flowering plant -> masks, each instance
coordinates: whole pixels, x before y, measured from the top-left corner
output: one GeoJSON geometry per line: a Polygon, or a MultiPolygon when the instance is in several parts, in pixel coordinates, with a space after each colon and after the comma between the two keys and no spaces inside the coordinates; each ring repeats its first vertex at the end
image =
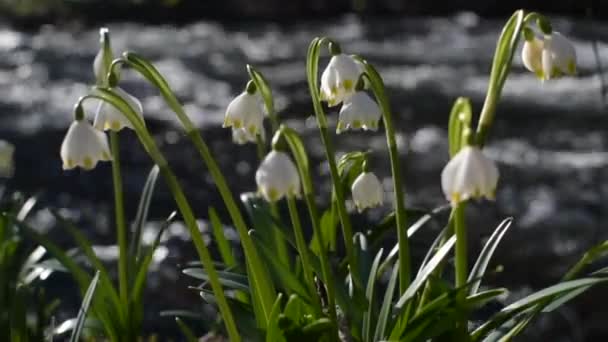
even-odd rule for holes
{"type": "MultiPolygon", "coordinates": [[[[102,48],[94,62],[97,85],[75,105],[74,119],[60,151],[65,167],[93,168],[98,161],[111,161],[115,191],[117,238],[120,252],[118,292],[101,262],[93,262],[99,272],[99,286],[91,305],[92,313],[102,322],[106,336],[115,341],[133,341],[141,324],[141,293],[149,259],[129,254],[123,209],[118,133],[124,127],[132,129],[156,166],[150,177],[160,174],[170,190],[196,248],[201,267],[189,267],[183,272],[202,282],[197,289],[204,300],[217,306],[222,325],[217,332],[232,341],[251,340],[280,341],[425,341],[429,340],[482,341],[509,340],[521,332],[538,314],[551,311],[596,284],[608,281],[606,269],[590,273],[584,268],[608,251],[607,241],[591,249],[558,283],[510,304],[479,322],[472,319],[477,310],[507,293],[506,289],[481,286],[495,250],[511,225],[510,217],[499,224],[470,268],[465,210],[468,202],[479,198],[494,199],[500,175],[496,164],[482,153],[494,121],[496,108],[520,39],[524,37],[522,56],[525,66],[545,81],[576,72],[576,54],[567,39],[553,30],[547,17],[519,10],[507,21],[498,40],[485,101],[475,126],[472,106],[465,97],[456,100],[448,120],[450,160],[442,172],[440,183],[448,203],[415,220],[405,206],[404,188],[392,112],[382,77],[373,65],[362,56],[344,54],[338,42],[328,38],[315,38],[308,47],[306,74],[316,120],[332,183],[329,208],[321,208],[316,200],[318,189],[314,186],[307,151],[298,133],[279,121],[269,83],[259,71],[248,65],[249,84],[228,106],[223,126],[231,129],[236,143],[256,143],[261,157],[255,179],[259,192],[240,196],[246,211],[240,208],[206,142],[163,77],[149,61],[130,51],[113,60],[108,32],[102,29],[102,48]],[[244,257],[239,261],[223,234],[217,215],[210,211],[219,258],[214,259],[202,237],[194,213],[175,174],[148,131],[140,102],[120,88],[120,68],[130,67],[156,88],[178,119],[212,177],[237,232],[244,257]],[[337,158],[329,125],[324,103],[329,107],[341,105],[335,133],[348,134],[348,130],[384,130],[391,167],[393,213],[369,232],[355,232],[347,203],[350,196],[359,212],[385,203],[383,184],[374,174],[369,151],[354,151],[337,158]],[[431,244],[422,263],[414,264],[408,241],[434,217],[447,210],[451,212],[443,230],[431,244]],[[94,125],[87,122],[82,102],[92,99],[100,101],[94,125]],[[397,243],[387,252],[378,246],[387,231],[397,236],[397,243]],[[319,78],[319,61],[325,48],[332,57],[319,78]],[[338,253],[337,240],[341,234],[345,257],[338,253]],[[101,130],[110,130],[110,145],[101,130]],[[270,129],[264,126],[265,113],[270,120],[270,129]],[[285,199],[288,221],[281,205],[285,199]],[[448,258],[454,249],[453,266],[448,258]],[[306,219],[300,215],[305,205],[306,219]]],[[[84,292],[90,276],[55,249],[50,249],[73,272],[84,292]]],[[[196,340],[189,327],[181,320],[177,321],[188,340],[196,340]]],[[[92,260],[97,260],[85,241],[80,241],[92,260]]]]}

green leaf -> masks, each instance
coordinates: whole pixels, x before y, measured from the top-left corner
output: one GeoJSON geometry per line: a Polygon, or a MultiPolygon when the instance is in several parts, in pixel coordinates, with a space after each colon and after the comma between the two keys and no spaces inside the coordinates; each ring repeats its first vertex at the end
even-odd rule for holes
{"type": "Polygon", "coordinates": [[[372,335],[372,328],[373,322],[376,316],[374,308],[375,290],[375,286],[377,281],[378,271],[379,264],[383,253],[383,249],[380,249],[373,261],[369,274],[367,281],[367,286],[365,295],[368,302],[367,310],[363,315],[362,338],[363,336],[364,341],[371,341],[372,335]]]}
{"type": "MultiPolygon", "coordinates": [[[[230,272],[222,271],[217,271],[219,277],[220,283],[226,287],[237,290],[241,290],[247,292],[251,291],[250,290],[247,277],[240,274],[230,272]]],[[[204,269],[200,268],[188,268],[181,271],[186,275],[207,282],[209,281],[209,277],[207,273],[204,269]]]]}
{"type": "Polygon", "coordinates": [[[380,341],[385,339],[386,335],[386,331],[388,320],[392,307],[392,302],[395,292],[396,285],[399,273],[399,266],[396,262],[393,267],[392,274],[386,289],[384,298],[379,314],[373,341],[380,341]]]}
{"type": "Polygon", "coordinates": [[[401,297],[397,303],[395,307],[399,310],[403,309],[406,304],[411,300],[431,274],[435,269],[447,255],[454,245],[456,241],[456,237],[452,236],[436,253],[430,261],[425,265],[421,271],[410,285],[406,291],[401,297]]]}
{"type": "Polygon", "coordinates": [[[188,342],[197,342],[198,338],[194,335],[193,331],[178,317],[175,317],[175,320],[180,330],[188,342]]]}
{"type": "Polygon", "coordinates": [[[174,210],[162,224],[152,245],[148,249],[143,258],[136,272],[134,279],[133,286],[131,290],[131,297],[133,301],[140,302],[141,300],[149,266],[153,258],[154,253],[160,242],[162,235],[167,228],[173,221],[178,214],[174,210]]]}
{"type": "Polygon", "coordinates": [[[125,319],[124,307],[122,306],[116,289],[113,285],[111,279],[107,270],[95,253],[93,247],[88,239],[84,235],[81,230],[70,221],[66,219],[60,214],[54,210],[51,210],[51,212],[62,228],[66,230],[72,237],[90,262],[100,273],[100,278],[102,286],[102,292],[108,295],[110,299],[111,299],[116,311],[121,313],[121,320],[125,319]]]}
{"type": "Polygon", "coordinates": [[[213,207],[210,207],[208,212],[210,224],[212,231],[222,259],[226,266],[231,267],[236,266],[236,261],[231,247],[229,242],[226,238],[224,232],[223,226],[218,215],[216,211],[213,207]]]}
{"type": "Polygon", "coordinates": [[[491,259],[498,245],[510,227],[512,222],[512,218],[504,219],[495,230],[486,243],[480,254],[469,275],[468,282],[471,282],[471,286],[469,294],[475,294],[479,289],[481,282],[481,280],[484,276],[491,259]]]}
{"type": "Polygon", "coordinates": [[[138,206],[138,209],[132,226],[133,228],[133,232],[129,246],[130,263],[133,269],[135,264],[140,261],[141,255],[141,236],[143,229],[148,217],[149,209],[153,196],[154,191],[156,186],[159,173],[159,167],[154,164],[148,175],[142,191],[138,206]]]}
{"type": "Polygon", "coordinates": [[[86,292],[84,297],[77,317],[75,326],[73,330],[70,338],[70,342],[77,342],[79,341],[89,308],[90,304],[91,306],[92,299],[96,289],[98,280],[101,272],[97,271],[90,284],[86,292]]]}
{"type": "Polygon", "coordinates": [[[276,299],[269,317],[268,323],[266,331],[266,342],[280,342],[284,341],[281,331],[278,324],[278,319],[281,312],[281,304],[283,296],[280,292],[276,299]]]}
{"type": "Polygon", "coordinates": [[[276,256],[266,242],[261,239],[256,231],[251,231],[250,235],[268,266],[272,270],[271,274],[277,281],[281,288],[288,293],[295,292],[308,302],[311,302],[311,298],[302,282],[287,265],[283,264],[276,256]]]}

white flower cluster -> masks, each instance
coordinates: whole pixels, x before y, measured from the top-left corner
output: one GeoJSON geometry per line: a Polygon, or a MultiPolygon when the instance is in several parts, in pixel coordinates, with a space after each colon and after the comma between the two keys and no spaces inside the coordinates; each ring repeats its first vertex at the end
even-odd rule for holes
{"type": "MultiPolygon", "coordinates": [[[[77,118],[70,126],[61,146],[60,155],[63,162],[63,169],[71,169],[78,167],[88,170],[93,169],[99,161],[110,161],[112,157],[107,138],[103,131],[111,130],[116,132],[126,128],[133,129],[133,125],[119,109],[112,105],[103,101],[98,104],[93,125],[85,118],[77,118]]],[[[109,70],[106,61],[112,60],[111,50],[108,46],[109,42],[104,40],[109,36],[106,28],[100,30],[101,38],[101,47],[93,62],[93,70],[98,84],[107,84],[104,80],[109,70]]],[[[140,101],[119,87],[111,89],[119,96],[143,119],[143,109],[140,101]]]]}

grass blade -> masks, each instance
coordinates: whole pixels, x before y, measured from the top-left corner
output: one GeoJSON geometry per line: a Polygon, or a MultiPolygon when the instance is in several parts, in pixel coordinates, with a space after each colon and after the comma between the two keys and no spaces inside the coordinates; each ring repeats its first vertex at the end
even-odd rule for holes
{"type": "Polygon", "coordinates": [[[70,342],[78,342],[85,322],[89,307],[92,301],[93,296],[96,289],[100,273],[98,270],[95,275],[91,281],[83,299],[77,318],[75,326],[73,330],[70,338],[70,342]]]}
{"type": "Polygon", "coordinates": [[[373,341],[379,341],[383,340],[386,336],[386,328],[389,316],[391,311],[392,305],[392,300],[394,296],[395,286],[397,282],[399,269],[398,265],[395,263],[389,282],[386,289],[384,298],[379,314],[375,332],[373,341]]]}
{"type": "Polygon", "coordinates": [[[188,342],[197,342],[198,340],[191,329],[178,317],[175,317],[175,320],[180,330],[188,342]]]}
{"type": "Polygon", "coordinates": [[[229,242],[226,238],[224,233],[223,226],[218,215],[216,211],[213,207],[210,207],[208,212],[209,218],[209,223],[212,229],[216,244],[219,250],[221,257],[223,261],[227,267],[232,267],[236,266],[236,261],[231,247],[229,242]]]}
{"type": "Polygon", "coordinates": [[[485,274],[488,265],[498,245],[512,224],[512,218],[508,218],[502,221],[487,241],[471,271],[467,280],[472,284],[468,294],[475,294],[479,289],[482,279],[485,274]]]}
{"type": "Polygon", "coordinates": [[[154,165],[148,175],[142,191],[136,215],[133,224],[133,232],[129,246],[129,254],[131,257],[131,266],[135,265],[138,260],[139,262],[141,255],[141,236],[144,224],[147,220],[149,209],[158,178],[159,170],[159,166],[154,165]]]}
{"type": "Polygon", "coordinates": [[[380,261],[383,253],[383,249],[380,249],[373,261],[368,277],[366,292],[365,294],[367,299],[368,303],[367,311],[363,315],[363,325],[362,334],[364,341],[371,341],[371,333],[372,321],[374,318],[374,307],[375,287],[377,280],[377,274],[380,261]]]}

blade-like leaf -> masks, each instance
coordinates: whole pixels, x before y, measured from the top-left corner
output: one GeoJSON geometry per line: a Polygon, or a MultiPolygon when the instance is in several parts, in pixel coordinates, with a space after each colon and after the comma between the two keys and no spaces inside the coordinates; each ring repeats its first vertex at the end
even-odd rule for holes
{"type": "Polygon", "coordinates": [[[136,215],[132,227],[133,234],[131,236],[131,240],[129,244],[129,254],[132,259],[130,263],[133,267],[140,259],[141,255],[141,236],[144,224],[146,223],[148,216],[149,209],[153,195],[156,186],[159,173],[159,167],[154,164],[148,175],[142,191],[136,215]]]}
{"type": "Polygon", "coordinates": [[[396,304],[396,308],[400,310],[409,302],[428,278],[435,269],[447,255],[454,245],[456,241],[456,237],[452,236],[437,252],[430,261],[426,264],[421,272],[417,276],[396,304]]]}
{"type": "Polygon", "coordinates": [[[236,261],[233,254],[232,249],[229,242],[226,238],[224,231],[223,226],[218,215],[216,211],[213,207],[210,207],[208,212],[209,218],[209,223],[212,229],[216,244],[220,253],[221,258],[227,267],[232,267],[236,266],[236,261]]]}
{"type": "MultiPolygon", "coordinates": [[[[217,271],[219,278],[221,284],[229,288],[242,291],[249,292],[250,290],[248,283],[247,277],[240,274],[230,272],[222,271],[217,271]]],[[[204,269],[198,268],[187,268],[182,271],[182,273],[197,279],[207,282],[209,281],[209,277],[207,273],[204,269]]]]}
{"type": "Polygon", "coordinates": [[[487,241],[471,271],[468,280],[471,284],[469,294],[475,294],[479,289],[481,281],[484,276],[491,259],[498,245],[508,230],[512,223],[512,218],[508,218],[502,221],[487,241]]]}
{"type": "Polygon", "coordinates": [[[175,320],[182,333],[188,342],[197,342],[198,340],[191,329],[178,317],[175,317],[175,320]]]}
{"type": "Polygon", "coordinates": [[[377,276],[378,268],[383,253],[383,249],[380,249],[373,261],[368,277],[366,291],[365,295],[368,302],[369,303],[366,311],[363,315],[363,319],[362,336],[365,341],[371,341],[372,327],[372,322],[376,316],[375,315],[374,305],[375,293],[374,294],[377,276]]]}
{"type": "Polygon", "coordinates": [[[399,265],[395,263],[389,282],[386,289],[384,298],[379,314],[373,341],[379,341],[383,340],[386,336],[386,329],[388,321],[392,306],[392,302],[394,295],[395,290],[399,272],[399,265]]]}
{"type": "Polygon", "coordinates": [[[78,342],[80,338],[86,317],[96,289],[100,273],[101,272],[97,271],[90,284],[86,292],[84,297],[77,317],[75,326],[73,330],[70,338],[70,342],[78,342]]]}

